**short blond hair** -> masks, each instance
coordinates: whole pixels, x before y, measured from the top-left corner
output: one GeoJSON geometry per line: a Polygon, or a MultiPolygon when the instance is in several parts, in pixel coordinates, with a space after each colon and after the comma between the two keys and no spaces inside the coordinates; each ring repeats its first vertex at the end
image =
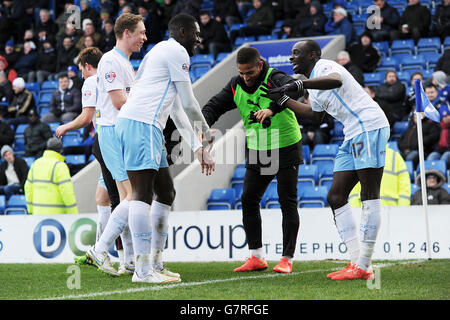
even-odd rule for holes
{"type": "Polygon", "coordinates": [[[122,13],[117,19],[115,23],[114,30],[116,37],[116,38],[121,39],[126,29],[130,30],[130,32],[134,32],[139,22],[143,21],[143,20],[142,16],[129,13],[122,13]]]}

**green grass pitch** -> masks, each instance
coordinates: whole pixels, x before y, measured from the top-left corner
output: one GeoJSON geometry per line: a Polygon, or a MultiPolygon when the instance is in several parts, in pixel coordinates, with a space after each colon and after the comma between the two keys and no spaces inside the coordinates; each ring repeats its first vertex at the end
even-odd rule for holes
{"type": "Polygon", "coordinates": [[[242,262],[178,263],[167,263],[168,269],[181,273],[182,282],[170,284],[133,284],[129,275],[114,278],[99,272],[92,266],[70,264],[0,264],[0,300],[39,299],[64,300],[69,299],[84,300],[239,300],[331,300],[350,299],[379,300],[383,299],[446,300],[450,299],[450,259],[439,260],[375,261],[374,266],[378,280],[368,282],[364,280],[344,281],[333,281],[326,278],[326,274],[344,266],[344,262],[329,261],[295,262],[293,273],[288,275],[276,273],[271,270],[277,262],[271,261],[267,270],[259,272],[239,273],[231,272],[242,262]]]}

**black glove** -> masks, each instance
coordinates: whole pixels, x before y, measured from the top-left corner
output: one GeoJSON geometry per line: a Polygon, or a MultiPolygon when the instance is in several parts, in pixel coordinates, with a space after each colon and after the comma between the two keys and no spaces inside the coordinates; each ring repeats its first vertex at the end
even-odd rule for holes
{"type": "Polygon", "coordinates": [[[283,92],[296,92],[300,94],[300,96],[303,96],[304,94],[304,89],[302,80],[297,80],[293,82],[291,82],[289,83],[277,88],[278,89],[283,90],[283,92]]]}
{"type": "Polygon", "coordinates": [[[277,103],[279,106],[284,107],[283,105],[287,102],[289,98],[285,93],[283,90],[279,90],[283,87],[275,88],[270,88],[267,84],[263,83],[262,82],[262,86],[260,89],[265,93],[261,94],[261,97],[265,97],[277,103]]]}
{"type": "MultiPolygon", "coordinates": [[[[250,114],[248,118],[249,118],[250,122],[249,122],[250,124],[257,123],[257,121],[256,117],[254,113],[254,111],[250,111],[250,114]]],[[[271,122],[270,118],[266,118],[262,123],[262,127],[265,128],[267,128],[271,126],[271,122]]]]}

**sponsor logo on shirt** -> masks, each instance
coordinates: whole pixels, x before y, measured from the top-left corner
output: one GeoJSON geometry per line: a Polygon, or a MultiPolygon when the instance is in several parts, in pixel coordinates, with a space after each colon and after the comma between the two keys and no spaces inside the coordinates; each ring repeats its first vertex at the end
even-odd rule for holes
{"type": "Polygon", "coordinates": [[[84,95],[85,97],[89,97],[92,96],[92,92],[90,91],[86,91],[84,95]]]}
{"type": "Polygon", "coordinates": [[[182,65],[182,70],[187,71],[185,72],[189,72],[189,65],[185,63],[182,65]]]}
{"type": "Polygon", "coordinates": [[[130,87],[126,87],[125,90],[127,94],[130,92],[130,87]]]}
{"type": "Polygon", "coordinates": [[[115,80],[116,76],[115,72],[111,71],[109,73],[108,71],[105,75],[105,79],[110,83],[111,83],[115,80]]]}

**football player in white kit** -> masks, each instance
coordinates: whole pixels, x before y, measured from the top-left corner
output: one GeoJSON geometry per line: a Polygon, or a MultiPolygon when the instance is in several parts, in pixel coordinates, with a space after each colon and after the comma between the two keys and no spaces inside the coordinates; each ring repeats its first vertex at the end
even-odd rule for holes
{"type": "Polygon", "coordinates": [[[97,76],[97,107],[96,122],[98,126],[98,139],[102,156],[107,167],[116,182],[120,197],[120,204],[114,209],[100,238],[86,253],[87,258],[102,271],[113,276],[119,275],[113,267],[106,252],[120,233],[124,250],[126,273],[134,273],[134,255],[131,236],[128,226],[128,217],[129,201],[131,197],[131,185],[124,167],[122,154],[114,128],[117,115],[127,99],[134,80],[134,70],[130,62],[129,58],[133,52],[139,52],[146,39],[146,30],[141,16],[127,13],[119,15],[115,23],[114,30],[116,37],[116,47],[104,54],[98,65],[97,76]]]}
{"type": "Polygon", "coordinates": [[[132,235],[136,262],[136,267],[132,282],[163,283],[180,281],[179,274],[166,273],[158,263],[167,238],[168,216],[175,194],[164,149],[163,132],[169,114],[185,140],[189,143],[202,167],[202,171],[209,175],[214,169],[214,162],[194,133],[187,117],[200,127],[199,133],[210,136],[209,127],[201,112],[200,107],[193,93],[189,75],[189,63],[198,42],[199,26],[192,16],[185,14],[178,14],[169,21],[170,39],[157,44],[144,58],[140,66],[128,100],[119,112],[115,129],[122,146],[125,165],[133,189],[129,213],[129,224],[132,235]],[[155,192],[157,200],[152,200],[155,192]]]}
{"type": "MultiPolygon", "coordinates": [[[[313,39],[297,42],[293,47],[290,60],[294,67],[294,73],[305,75],[308,79],[277,88],[267,90],[267,96],[281,105],[290,109],[303,117],[314,119],[320,123],[325,111],[344,124],[344,140],[335,159],[333,181],[327,197],[328,203],[333,211],[335,223],[342,241],[346,244],[350,255],[350,261],[344,269],[328,274],[327,277],[333,280],[367,279],[373,277],[370,266],[377,235],[381,222],[380,186],[385,160],[386,147],[390,132],[388,120],[380,107],[364,90],[347,70],[334,61],[322,59],[320,46],[313,39]],[[361,183],[361,198],[363,206],[362,210],[359,240],[357,227],[348,200],[349,194],[358,181],[361,183]],[[309,93],[310,105],[289,99],[285,92],[290,91],[304,92],[307,88],[309,93]]],[[[272,116],[271,111],[267,109],[254,114],[261,123],[268,116],[272,116]]]]}

